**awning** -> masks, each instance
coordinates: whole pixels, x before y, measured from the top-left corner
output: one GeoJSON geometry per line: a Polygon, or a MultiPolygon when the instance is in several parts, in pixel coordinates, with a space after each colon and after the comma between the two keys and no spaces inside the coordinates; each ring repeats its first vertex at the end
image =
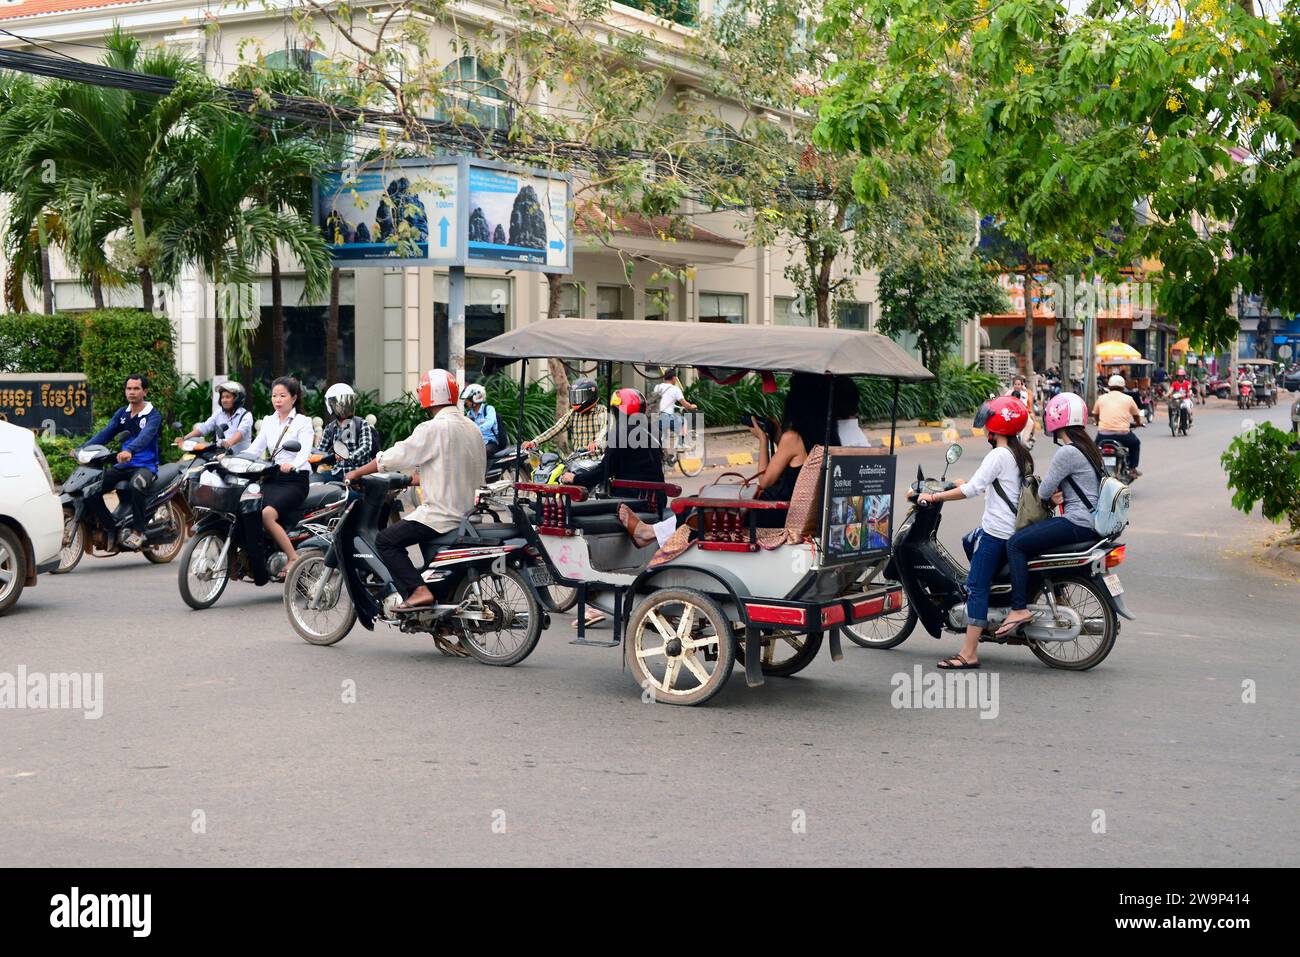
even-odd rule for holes
{"type": "Polygon", "coordinates": [[[546,318],[488,340],[466,350],[477,355],[509,361],[528,358],[552,358],[739,369],[744,370],[886,377],[914,383],[935,378],[922,364],[890,338],[876,333],[838,329],[761,326],[743,324],[546,318]]]}

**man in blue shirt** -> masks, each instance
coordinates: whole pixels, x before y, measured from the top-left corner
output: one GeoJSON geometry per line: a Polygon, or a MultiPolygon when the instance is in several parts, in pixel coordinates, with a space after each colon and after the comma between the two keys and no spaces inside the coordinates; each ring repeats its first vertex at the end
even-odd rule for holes
{"type": "Polygon", "coordinates": [[[145,506],[147,494],[158,469],[159,457],[159,435],[163,417],[147,400],[148,378],[141,374],[131,374],[125,379],[124,388],[127,405],[117,410],[103,429],[88,441],[86,445],[104,445],[121,435],[126,435],[116,463],[105,470],[100,494],[91,497],[87,504],[98,516],[106,532],[114,528],[114,519],[103,501],[103,495],[109,491],[125,489],[131,505],[131,525],[118,533],[120,542],[130,548],[138,548],[144,543],[146,526],[145,506]]]}
{"type": "Polygon", "coordinates": [[[475,383],[468,386],[464,393],[466,416],[478,426],[483,436],[488,460],[504,446],[501,428],[496,411],[493,406],[486,404],[486,389],[480,384],[475,383]]]}

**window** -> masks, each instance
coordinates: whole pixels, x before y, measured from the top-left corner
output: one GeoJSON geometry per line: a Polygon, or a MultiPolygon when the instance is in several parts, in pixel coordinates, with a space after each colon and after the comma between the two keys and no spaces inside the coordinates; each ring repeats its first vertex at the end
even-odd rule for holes
{"type": "Polygon", "coordinates": [[[622,306],[624,287],[619,286],[597,286],[597,319],[621,320],[625,318],[622,306]]]}
{"type": "Polygon", "coordinates": [[[742,324],[746,322],[746,295],[700,293],[699,321],[706,322],[742,324]]]}
{"type": "Polygon", "coordinates": [[[582,288],[580,284],[571,282],[566,282],[561,285],[559,308],[559,316],[566,318],[582,318],[582,288]]]}
{"type": "Polygon", "coordinates": [[[460,57],[443,71],[439,102],[433,118],[445,122],[466,122],[467,114],[476,125],[484,128],[504,130],[510,128],[511,114],[504,85],[499,75],[480,64],[477,57],[460,57]]]}
{"type": "MultiPolygon", "coordinates": [[[[328,295],[317,303],[301,304],[304,283],[300,277],[284,276],[281,281],[284,327],[285,368],[300,377],[307,388],[326,385],[325,331],[328,320],[328,295]]],[[[340,277],[338,345],[336,364],[340,381],[353,382],[355,375],[355,300],[353,276],[345,271],[340,277]]],[[[270,279],[263,279],[260,285],[258,304],[258,324],[251,343],[254,373],[261,381],[270,382],[273,356],[272,329],[272,293],[270,279]]]]}
{"type": "Polygon", "coordinates": [[[800,305],[800,300],[789,297],[776,297],[774,301],[773,318],[773,324],[781,326],[813,326],[812,317],[804,312],[800,305]]]}
{"type": "Polygon", "coordinates": [[[323,54],[313,51],[291,47],[284,50],[275,51],[263,57],[263,64],[266,69],[276,71],[300,71],[306,73],[314,72],[314,64],[318,61],[325,59],[323,54]]]}
{"type": "Polygon", "coordinates": [[[622,5],[643,11],[684,26],[694,26],[698,24],[698,0],[619,0],[622,5]]]}
{"type": "Polygon", "coordinates": [[[645,289],[645,319],[652,321],[665,321],[669,319],[669,312],[671,304],[671,296],[667,289],[659,288],[645,289]]]}
{"type": "Polygon", "coordinates": [[[862,331],[869,331],[870,311],[869,304],[857,302],[841,302],[836,304],[836,323],[838,328],[862,331]]]}
{"type": "MultiPolygon", "coordinates": [[[[465,345],[466,349],[503,333],[511,326],[512,283],[509,278],[466,277],[465,345]]],[[[448,302],[448,278],[444,273],[434,276],[434,338],[435,368],[450,368],[448,302]]],[[[483,358],[467,353],[465,363],[467,381],[477,381],[482,378],[483,358]]]]}

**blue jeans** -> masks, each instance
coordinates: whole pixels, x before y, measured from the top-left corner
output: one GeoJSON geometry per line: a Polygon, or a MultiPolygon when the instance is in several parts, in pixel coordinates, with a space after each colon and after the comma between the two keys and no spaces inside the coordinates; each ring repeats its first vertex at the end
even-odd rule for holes
{"type": "Polygon", "coordinates": [[[1058,516],[1032,524],[1015,533],[1006,543],[1006,551],[1012,587],[1011,596],[1011,606],[1013,610],[1024,610],[1027,605],[1029,582],[1028,559],[1070,545],[1079,545],[1097,541],[1098,537],[1092,528],[1078,525],[1064,517],[1058,516]]]}
{"type": "Polygon", "coordinates": [[[971,563],[966,584],[968,592],[967,607],[967,623],[982,628],[987,626],[990,589],[993,578],[1005,559],[1008,540],[994,537],[979,528],[963,538],[963,545],[971,563]]]}

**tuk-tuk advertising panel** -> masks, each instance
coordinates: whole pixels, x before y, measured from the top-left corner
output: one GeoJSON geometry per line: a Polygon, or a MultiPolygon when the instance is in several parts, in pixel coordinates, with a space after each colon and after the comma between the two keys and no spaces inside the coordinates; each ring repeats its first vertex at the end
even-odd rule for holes
{"type": "Polygon", "coordinates": [[[830,450],[826,472],[820,542],[823,563],[831,564],[872,560],[888,555],[891,545],[896,456],[879,454],[876,450],[843,448],[830,450]]]}

